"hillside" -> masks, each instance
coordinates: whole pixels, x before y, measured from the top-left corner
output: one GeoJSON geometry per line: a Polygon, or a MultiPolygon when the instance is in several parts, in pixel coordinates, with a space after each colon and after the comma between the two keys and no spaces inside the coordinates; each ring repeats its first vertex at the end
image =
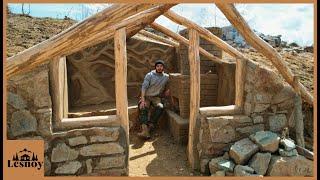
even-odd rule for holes
{"type": "Polygon", "coordinates": [[[44,41],[66,29],[76,23],[76,21],[69,19],[63,20],[65,19],[42,18],[38,18],[29,16],[25,16],[14,14],[9,13],[7,17],[6,35],[7,53],[6,52],[7,57],[10,57],[43,41],[44,41]]]}
{"type": "MultiPolygon", "coordinates": [[[[69,19],[40,18],[39,18],[8,13],[7,26],[6,28],[7,32],[6,40],[7,44],[7,58],[14,55],[43,41],[44,41],[66,29],[76,23],[76,21],[69,19]]],[[[304,51],[296,51],[292,49],[284,48],[277,48],[278,51],[282,56],[289,66],[293,73],[299,76],[303,85],[305,85],[308,90],[313,93],[313,74],[314,66],[313,53],[308,52],[304,51]]],[[[263,55],[257,52],[251,48],[238,48],[245,56],[252,60],[264,65],[277,72],[277,71],[272,65],[270,61],[266,59],[263,55]]],[[[224,58],[231,58],[228,54],[224,53],[224,58]]]]}

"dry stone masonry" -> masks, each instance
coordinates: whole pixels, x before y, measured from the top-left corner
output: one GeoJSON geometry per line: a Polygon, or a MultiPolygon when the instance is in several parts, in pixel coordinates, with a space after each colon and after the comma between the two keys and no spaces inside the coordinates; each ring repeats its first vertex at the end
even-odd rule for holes
{"type": "Polygon", "coordinates": [[[290,139],[282,139],[279,147],[279,141],[280,137],[276,134],[269,131],[259,131],[249,137],[259,136],[259,140],[246,138],[240,140],[234,143],[228,151],[229,156],[226,155],[213,158],[209,161],[203,161],[201,166],[203,172],[207,172],[205,169],[207,165],[212,177],[213,176],[313,176],[313,161],[297,153],[289,156],[281,154],[284,150],[285,152],[296,151],[294,141],[290,139]],[[273,147],[267,149],[262,145],[262,141],[266,142],[267,147],[273,147]],[[273,151],[271,152],[265,152],[267,151],[273,151]],[[271,140],[276,139],[278,140],[271,140]]]}

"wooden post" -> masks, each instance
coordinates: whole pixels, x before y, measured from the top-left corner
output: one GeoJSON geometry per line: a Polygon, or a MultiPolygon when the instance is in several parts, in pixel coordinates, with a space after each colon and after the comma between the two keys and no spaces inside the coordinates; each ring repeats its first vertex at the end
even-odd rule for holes
{"type": "Polygon", "coordinates": [[[190,72],[190,106],[189,127],[188,150],[188,159],[192,169],[197,169],[199,161],[197,157],[198,157],[198,155],[196,145],[196,136],[197,138],[196,131],[197,117],[198,117],[200,105],[200,67],[199,44],[199,35],[197,31],[193,29],[188,29],[189,31],[189,39],[190,39],[189,43],[190,43],[188,51],[189,56],[190,72]]]}
{"type": "Polygon", "coordinates": [[[280,54],[270,45],[263,40],[257,35],[253,31],[249,26],[241,15],[234,6],[233,4],[223,3],[216,3],[217,7],[223,12],[226,17],[248,43],[269,59],[272,63],[277,69],[284,78],[303,99],[311,105],[313,105],[313,97],[301,83],[299,82],[298,77],[293,74],[291,70],[287,67],[286,63],[282,58],[280,54]]]}
{"type": "Polygon", "coordinates": [[[241,111],[243,110],[244,100],[244,89],[246,74],[246,60],[242,59],[238,59],[236,62],[236,66],[235,81],[235,104],[240,110],[241,111]]]}
{"type": "Polygon", "coordinates": [[[66,70],[66,57],[56,57],[55,60],[51,61],[49,66],[50,68],[50,83],[51,89],[52,95],[51,93],[52,98],[53,108],[53,122],[57,124],[54,124],[55,127],[60,125],[62,119],[67,117],[68,109],[68,96],[66,70]]]}
{"type": "Polygon", "coordinates": [[[128,108],[127,87],[127,61],[126,40],[126,30],[125,28],[121,28],[115,32],[114,41],[115,63],[115,76],[116,82],[115,80],[116,100],[116,107],[117,111],[116,113],[118,117],[119,115],[121,127],[124,129],[126,136],[126,144],[127,142],[126,150],[126,154],[127,152],[128,156],[126,159],[126,164],[128,167],[129,147],[129,121],[128,108]]]}

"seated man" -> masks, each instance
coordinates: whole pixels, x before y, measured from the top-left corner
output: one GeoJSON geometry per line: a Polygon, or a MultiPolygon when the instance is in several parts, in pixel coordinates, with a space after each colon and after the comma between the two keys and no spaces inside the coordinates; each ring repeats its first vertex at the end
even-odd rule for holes
{"type": "Polygon", "coordinates": [[[168,73],[164,73],[164,61],[158,59],[155,63],[155,69],[145,75],[144,82],[143,81],[141,92],[141,98],[139,102],[139,111],[140,109],[139,119],[141,126],[142,132],[138,133],[138,136],[145,138],[150,138],[150,130],[153,130],[157,124],[158,120],[162,114],[164,106],[161,97],[164,93],[167,97],[170,91],[166,87],[169,77],[168,73]],[[149,120],[148,116],[149,109],[152,104],[155,108],[154,113],[153,112],[149,120]]]}

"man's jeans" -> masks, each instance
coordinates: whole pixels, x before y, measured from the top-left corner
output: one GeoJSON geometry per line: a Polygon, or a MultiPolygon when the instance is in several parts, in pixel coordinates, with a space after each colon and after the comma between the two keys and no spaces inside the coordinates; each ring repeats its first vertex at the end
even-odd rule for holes
{"type": "Polygon", "coordinates": [[[149,122],[156,126],[159,119],[163,111],[163,106],[164,108],[162,101],[161,103],[161,98],[156,96],[150,97],[150,96],[145,98],[145,107],[141,109],[140,108],[140,101],[139,104],[140,113],[139,116],[139,120],[141,124],[148,124],[149,122]],[[151,104],[155,109],[151,116],[149,121],[148,115],[150,108],[151,104]]]}

